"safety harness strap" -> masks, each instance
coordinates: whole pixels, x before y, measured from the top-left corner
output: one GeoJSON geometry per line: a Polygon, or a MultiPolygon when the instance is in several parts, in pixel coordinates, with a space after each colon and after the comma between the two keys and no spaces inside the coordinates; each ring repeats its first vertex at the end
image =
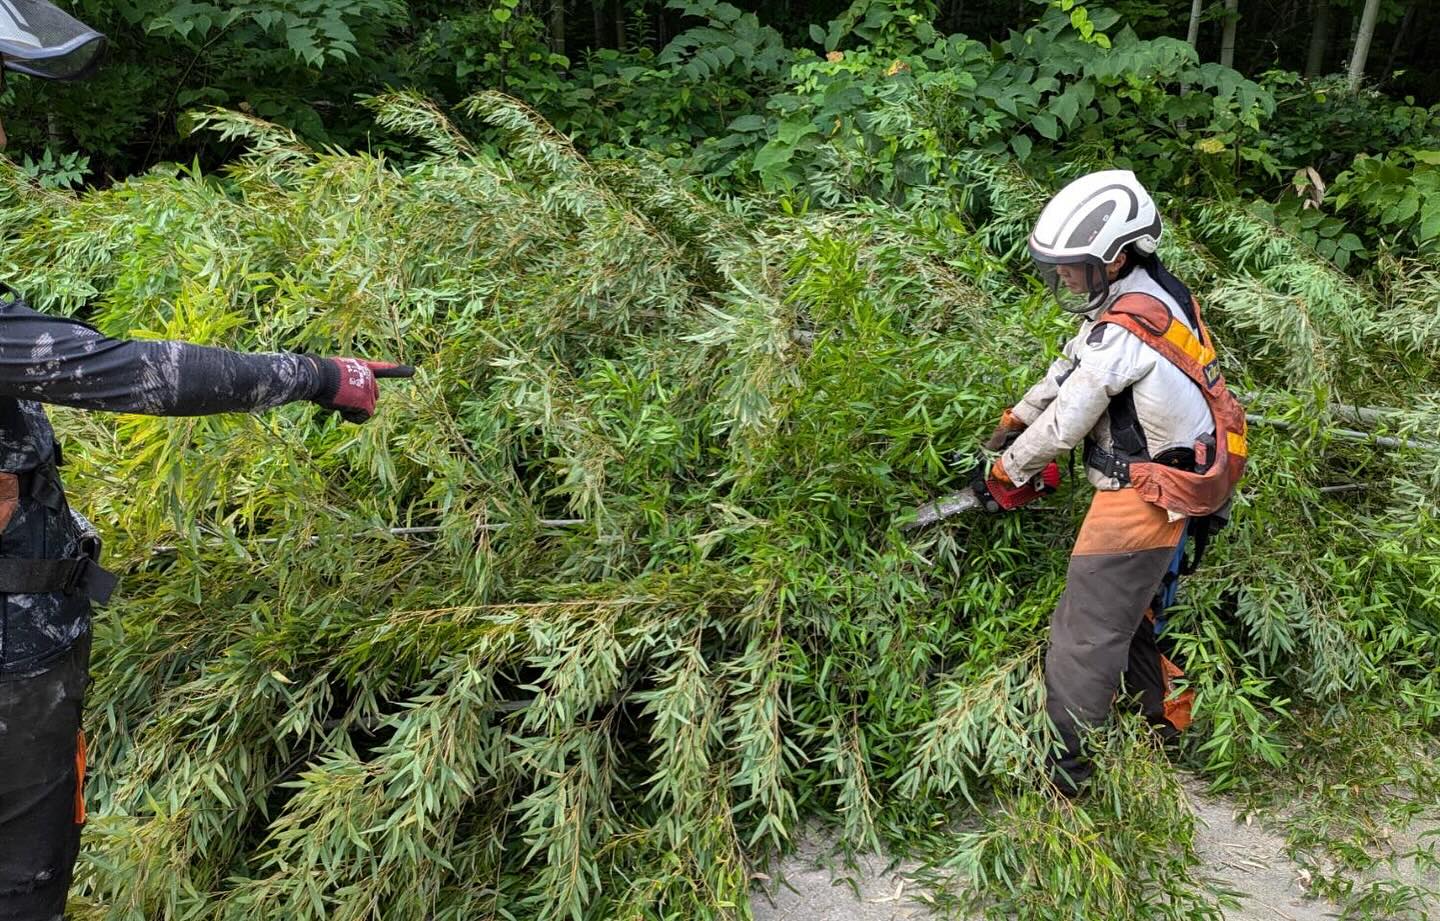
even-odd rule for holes
{"type": "MultiPolygon", "coordinates": [[[[1215,349],[1203,321],[1199,321],[1198,336],[1172,317],[1167,307],[1153,296],[1138,292],[1132,292],[1120,297],[1104,316],[1102,322],[1114,323],[1128,330],[1153,348],[1191,379],[1211,401],[1226,390],[1215,349]]],[[[1226,433],[1226,448],[1230,454],[1243,458],[1248,454],[1243,416],[1237,425],[1226,433]]]]}
{"type": "Polygon", "coordinates": [[[1225,520],[1215,515],[1190,519],[1188,526],[1188,532],[1192,546],[1190,555],[1183,560],[1179,571],[1179,575],[1190,575],[1197,570],[1204,558],[1213,535],[1225,526],[1225,520]]]}

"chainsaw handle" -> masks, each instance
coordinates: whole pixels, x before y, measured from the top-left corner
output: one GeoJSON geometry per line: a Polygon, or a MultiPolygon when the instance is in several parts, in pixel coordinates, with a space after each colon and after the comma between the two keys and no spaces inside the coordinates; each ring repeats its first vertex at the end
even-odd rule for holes
{"type": "Polygon", "coordinates": [[[977,492],[986,508],[991,511],[1011,511],[1027,505],[1045,495],[1056,491],[1061,481],[1060,467],[1053,460],[1037,475],[1019,485],[1008,484],[996,478],[985,476],[981,484],[977,484],[977,492]]]}

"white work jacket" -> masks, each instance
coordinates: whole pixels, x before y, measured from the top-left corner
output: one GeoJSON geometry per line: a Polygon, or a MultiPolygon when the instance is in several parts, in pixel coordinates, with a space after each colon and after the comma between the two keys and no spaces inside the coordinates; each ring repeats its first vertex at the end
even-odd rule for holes
{"type": "MultiPolygon", "coordinates": [[[[1129,331],[1113,324],[1103,324],[1097,333],[1095,319],[1124,293],[1139,292],[1158,298],[1178,321],[1197,332],[1168,292],[1141,265],[1113,283],[1108,301],[1087,316],[1076,335],[1063,347],[1063,354],[1011,410],[1027,427],[1002,455],[1003,468],[1016,484],[1036,475],[1050,461],[1073,449],[1089,434],[1103,451],[1114,451],[1107,411],[1112,399],[1130,387],[1138,420],[1151,457],[1174,447],[1192,448],[1198,439],[1214,431],[1213,420],[1201,390],[1181,370],[1129,331]]],[[[1114,490],[1123,487],[1118,480],[1087,467],[1087,476],[1097,489],[1114,490]]]]}

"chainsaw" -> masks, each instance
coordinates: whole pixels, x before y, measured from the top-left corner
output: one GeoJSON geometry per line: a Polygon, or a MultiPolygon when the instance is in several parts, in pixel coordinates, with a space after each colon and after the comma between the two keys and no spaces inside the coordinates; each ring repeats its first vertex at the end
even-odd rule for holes
{"type": "Polygon", "coordinates": [[[987,475],[988,467],[983,460],[978,468],[970,486],[923,505],[914,511],[914,519],[901,526],[904,532],[927,526],[947,518],[977,509],[992,513],[1015,510],[1057,490],[1061,480],[1060,467],[1054,462],[1049,463],[1041,472],[1020,485],[1012,485],[987,475]]]}

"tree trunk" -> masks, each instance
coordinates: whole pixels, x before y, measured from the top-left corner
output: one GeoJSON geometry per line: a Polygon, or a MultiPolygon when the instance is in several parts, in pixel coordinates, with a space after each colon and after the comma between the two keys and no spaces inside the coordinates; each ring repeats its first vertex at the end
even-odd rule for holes
{"type": "Polygon", "coordinates": [[[945,0],[942,22],[947,33],[954,33],[960,31],[963,16],[964,0],[945,0]]]}
{"type": "MultiPolygon", "coordinates": [[[[1199,39],[1201,19],[1203,12],[1205,0],[1192,0],[1190,15],[1188,24],[1186,42],[1196,51],[1197,61],[1199,60],[1199,39]]],[[[1179,93],[1181,97],[1187,96],[1189,89],[1188,84],[1182,81],[1179,87],[1179,93]]],[[[1177,123],[1177,128],[1183,133],[1188,127],[1188,121],[1182,117],[1177,123]]]]}
{"type": "Polygon", "coordinates": [[[592,10],[593,36],[593,49],[598,50],[605,47],[606,37],[606,26],[604,14],[604,3],[599,0],[592,0],[591,6],[592,10]]]}
{"type": "Polygon", "coordinates": [[[1396,33],[1385,68],[1385,74],[1394,74],[1396,64],[1404,43],[1413,25],[1418,6],[1417,0],[1412,0],[1407,6],[1405,15],[1396,33]]]}
{"type": "Polygon", "coordinates": [[[548,42],[550,49],[553,53],[563,55],[566,50],[566,0],[551,0],[551,4],[548,22],[548,42]]]}
{"type": "Polygon", "coordinates": [[[626,12],[623,0],[615,0],[613,10],[613,18],[616,48],[622,51],[626,49],[626,24],[625,20],[626,12]]]}
{"type": "Polygon", "coordinates": [[[1323,74],[1326,63],[1326,52],[1329,44],[1331,15],[1329,0],[1315,0],[1313,11],[1313,25],[1304,76],[1313,78],[1323,74]]]}
{"type": "Polygon", "coordinates": [[[1356,36],[1353,53],[1349,65],[1348,89],[1353,93],[1358,90],[1364,75],[1366,63],[1378,13],[1379,0],[1367,0],[1356,36]]]}
{"type": "Polygon", "coordinates": [[[1238,24],[1238,0],[1226,0],[1225,4],[1226,14],[1226,20],[1223,28],[1220,59],[1221,66],[1233,67],[1237,28],[1238,24]]]}

